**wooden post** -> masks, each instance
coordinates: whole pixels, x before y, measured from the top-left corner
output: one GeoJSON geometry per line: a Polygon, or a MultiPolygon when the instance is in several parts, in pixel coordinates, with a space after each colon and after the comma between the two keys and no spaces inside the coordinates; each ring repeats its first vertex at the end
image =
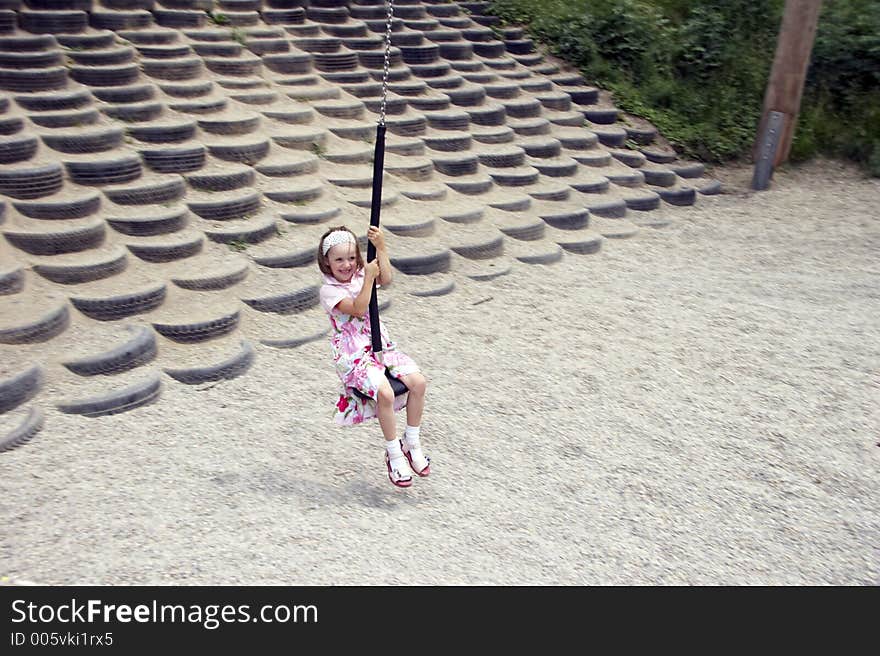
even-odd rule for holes
{"type": "Polygon", "coordinates": [[[821,7],[822,0],[786,0],[775,56],[766,91],[754,152],[755,160],[759,159],[762,150],[766,150],[770,112],[777,112],[783,115],[773,162],[774,168],[788,159],[798,114],[806,75],[809,64],[821,7]]]}

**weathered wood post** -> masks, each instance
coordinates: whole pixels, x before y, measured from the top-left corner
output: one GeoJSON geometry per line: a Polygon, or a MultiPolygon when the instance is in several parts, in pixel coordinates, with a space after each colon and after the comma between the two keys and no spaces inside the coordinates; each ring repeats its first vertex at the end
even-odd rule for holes
{"type": "Polygon", "coordinates": [[[765,95],[761,119],[754,149],[755,168],[752,183],[753,189],[766,189],[775,167],[787,160],[790,150],[819,17],[822,0],[786,0],[775,56],[765,95]]]}

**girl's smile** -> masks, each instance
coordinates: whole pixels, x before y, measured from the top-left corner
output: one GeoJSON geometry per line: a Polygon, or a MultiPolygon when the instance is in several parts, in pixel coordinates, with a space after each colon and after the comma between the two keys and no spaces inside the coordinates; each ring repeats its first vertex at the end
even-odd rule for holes
{"type": "Polygon", "coordinates": [[[330,248],[325,257],[327,263],[331,270],[333,277],[340,282],[349,282],[357,269],[356,249],[354,244],[350,243],[336,245],[330,248]]]}

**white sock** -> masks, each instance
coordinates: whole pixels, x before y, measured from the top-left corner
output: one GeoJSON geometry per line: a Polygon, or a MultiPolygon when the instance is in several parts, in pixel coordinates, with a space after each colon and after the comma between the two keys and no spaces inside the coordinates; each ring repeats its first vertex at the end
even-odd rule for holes
{"type": "Polygon", "coordinates": [[[400,458],[404,458],[399,440],[395,439],[390,441],[386,440],[385,443],[386,449],[390,460],[393,461],[400,458]]]}
{"type": "Polygon", "coordinates": [[[405,431],[404,437],[410,450],[421,448],[419,439],[420,427],[407,425],[405,431]]]}
{"type": "Polygon", "coordinates": [[[395,439],[390,441],[385,442],[387,454],[389,459],[389,464],[392,470],[397,470],[401,476],[407,476],[410,469],[407,460],[403,454],[399,440],[395,439]]]}

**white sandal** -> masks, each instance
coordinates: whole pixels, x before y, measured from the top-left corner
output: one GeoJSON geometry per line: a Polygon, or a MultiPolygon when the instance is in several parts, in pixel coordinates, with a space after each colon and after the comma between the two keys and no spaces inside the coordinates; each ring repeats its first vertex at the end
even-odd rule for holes
{"type": "Polygon", "coordinates": [[[388,477],[392,484],[398,487],[404,488],[411,487],[413,480],[411,475],[402,473],[396,468],[392,468],[390,459],[386,451],[385,458],[385,462],[388,473],[388,477]]]}
{"type": "Polygon", "coordinates": [[[408,449],[405,440],[400,440],[401,449],[409,464],[411,469],[420,477],[427,477],[430,473],[430,458],[423,455],[420,448],[413,452],[408,449]]]}

